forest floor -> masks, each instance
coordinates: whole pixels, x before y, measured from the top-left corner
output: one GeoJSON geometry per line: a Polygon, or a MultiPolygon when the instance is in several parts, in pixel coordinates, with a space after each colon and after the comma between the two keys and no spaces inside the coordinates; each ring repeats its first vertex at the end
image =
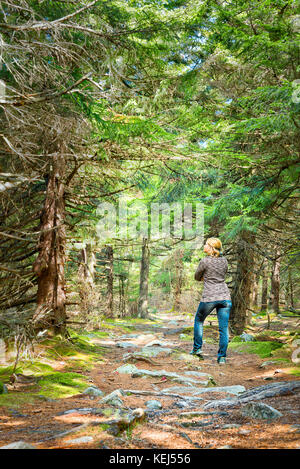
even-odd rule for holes
{"type": "Polygon", "coordinates": [[[206,404],[222,399],[236,399],[244,389],[300,380],[299,365],[290,360],[299,332],[299,318],[286,318],[272,321],[271,328],[267,331],[265,318],[256,319],[255,326],[246,332],[256,339],[245,343],[239,336],[230,341],[226,365],[217,365],[218,331],[216,317],[211,316],[204,329],[204,360],[189,355],[192,345],[193,318],[190,314],[158,313],[149,320],[131,320],[127,318],[102,323],[99,331],[71,331],[72,342],[55,338],[47,338],[35,347],[34,358],[20,361],[13,383],[8,383],[12,366],[0,369],[0,379],[8,392],[0,395],[0,447],[21,440],[39,449],[77,448],[94,449],[207,449],[300,449],[300,387],[284,394],[258,400],[278,410],[283,415],[273,420],[264,420],[247,416],[242,412],[246,404],[238,403],[229,407],[206,408],[206,404]],[[85,394],[84,389],[93,385],[100,395],[85,394]],[[115,390],[121,390],[105,402],[100,401],[115,390]],[[149,401],[158,401],[153,409],[149,401]],[[168,372],[177,373],[169,376],[168,372]]]}

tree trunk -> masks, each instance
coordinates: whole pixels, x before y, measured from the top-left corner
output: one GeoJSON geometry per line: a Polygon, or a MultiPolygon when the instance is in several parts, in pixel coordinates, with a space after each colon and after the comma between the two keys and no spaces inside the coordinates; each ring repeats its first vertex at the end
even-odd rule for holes
{"type": "Polygon", "coordinates": [[[125,278],[125,276],[121,274],[119,276],[119,315],[120,317],[124,317],[126,314],[125,292],[124,284],[125,278]]]}
{"type": "Polygon", "coordinates": [[[147,317],[148,311],[148,285],[149,267],[150,253],[148,243],[148,239],[143,237],[142,255],[140,271],[140,286],[139,290],[138,313],[138,317],[144,318],[147,317]]]}
{"type": "Polygon", "coordinates": [[[91,243],[87,243],[86,248],[85,247],[86,255],[85,276],[86,280],[93,289],[94,286],[94,277],[95,273],[96,257],[91,243]]]}
{"type": "Polygon", "coordinates": [[[44,208],[41,215],[41,233],[38,246],[38,256],[33,266],[33,269],[38,278],[37,309],[33,319],[37,329],[45,328],[49,328],[53,329],[55,333],[60,333],[65,334],[66,316],[65,304],[66,302],[64,266],[65,264],[65,248],[66,244],[65,221],[64,181],[65,171],[65,163],[63,153],[57,153],[53,158],[48,181],[44,208]]]}
{"type": "Polygon", "coordinates": [[[268,304],[268,261],[265,257],[264,262],[264,263],[262,275],[262,286],[261,305],[261,312],[263,312],[267,310],[268,304]]]}
{"type": "Polygon", "coordinates": [[[112,318],[114,314],[113,309],[113,250],[112,246],[107,246],[106,250],[107,254],[108,263],[106,267],[107,271],[107,317],[108,317],[112,318]]]}
{"type": "Polygon", "coordinates": [[[181,307],[181,297],[183,282],[183,249],[182,251],[181,249],[176,251],[175,256],[175,268],[174,289],[174,293],[173,310],[176,311],[180,311],[181,307]]]}
{"type": "Polygon", "coordinates": [[[254,308],[258,306],[258,291],[260,276],[259,266],[257,264],[256,267],[258,271],[253,273],[253,281],[252,292],[252,296],[251,301],[252,299],[252,307],[254,307],[254,308]]]}
{"type": "Polygon", "coordinates": [[[275,258],[273,262],[272,272],[271,279],[271,287],[270,306],[274,313],[278,314],[279,312],[280,287],[280,249],[276,247],[275,252],[275,258]]]}
{"type": "Polygon", "coordinates": [[[249,308],[247,311],[246,325],[251,325],[252,317],[252,311],[250,311],[256,307],[257,307],[258,289],[259,280],[260,276],[260,268],[258,264],[259,260],[255,254],[254,255],[253,261],[252,276],[252,281],[250,297],[250,304],[251,310],[249,308]]]}
{"type": "Polygon", "coordinates": [[[241,334],[245,328],[247,323],[247,315],[251,300],[252,283],[253,275],[253,251],[252,247],[255,240],[255,235],[251,232],[244,230],[240,235],[237,245],[237,267],[232,295],[231,329],[237,334],[241,334]]]}
{"type": "Polygon", "coordinates": [[[293,285],[291,269],[289,266],[288,271],[288,279],[289,291],[290,305],[293,309],[295,307],[294,300],[294,296],[293,285]]]}
{"type": "Polygon", "coordinates": [[[81,251],[81,263],[78,274],[78,280],[79,295],[81,300],[80,305],[80,309],[84,316],[84,320],[88,320],[90,314],[96,305],[95,304],[96,300],[95,299],[94,291],[95,284],[94,286],[95,268],[96,260],[94,252],[91,244],[87,244],[81,251]]]}

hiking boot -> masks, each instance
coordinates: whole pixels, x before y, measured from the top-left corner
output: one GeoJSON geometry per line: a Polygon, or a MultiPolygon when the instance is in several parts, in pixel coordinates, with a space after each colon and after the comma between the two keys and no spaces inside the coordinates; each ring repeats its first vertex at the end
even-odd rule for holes
{"type": "Polygon", "coordinates": [[[226,358],[224,357],[220,357],[218,360],[218,364],[223,365],[221,364],[226,364],[226,358]]]}
{"type": "Polygon", "coordinates": [[[197,357],[203,358],[202,350],[200,349],[196,350],[193,350],[189,353],[192,355],[199,356],[197,357]]]}

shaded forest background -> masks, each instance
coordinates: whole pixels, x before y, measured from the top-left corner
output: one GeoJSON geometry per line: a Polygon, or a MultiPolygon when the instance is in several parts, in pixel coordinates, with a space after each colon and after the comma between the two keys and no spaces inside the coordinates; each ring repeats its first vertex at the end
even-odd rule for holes
{"type": "Polygon", "coordinates": [[[299,314],[299,234],[300,66],[299,43],[300,20],[298,2],[288,1],[153,0],[71,1],[1,0],[0,16],[0,328],[2,338],[16,337],[25,343],[46,329],[66,335],[68,325],[82,324],[97,328],[103,318],[145,317],[159,311],[194,312],[202,292],[194,280],[194,272],[203,253],[188,247],[184,239],[104,239],[97,236],[98,204],[108,202],[117,206],[121,193],[133,201],[139,199],[149,207],[153,203],[204,203],[204,237],[221,237],[229,265],[227,280],[233,299],[231,330],[239,335],[257,314],[299,314]]]}

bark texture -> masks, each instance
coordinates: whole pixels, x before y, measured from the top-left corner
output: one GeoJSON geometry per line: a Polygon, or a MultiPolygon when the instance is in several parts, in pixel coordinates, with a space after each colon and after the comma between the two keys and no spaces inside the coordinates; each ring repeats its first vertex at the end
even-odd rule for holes
{"type": "Polygon", "coordinates": [[[37,307],[33,320],[37,328],[52,328],[55,333],[65,333],[66,315],[65,269],[65,247],[66,243],[65,220],[64,180],[65,172],[65,163],[63,153],[59,152],[53,156],[48,180],[45,203],[41,216],[41,234],[38,246],[38,256],[33,266],[33,269],[38,278],[37,307]]]}
{"type": "Polygon", "coordinates": [[[236,334],[241,334],[247,325],[247,316],[251,302],[251,298],[253,275],[254,258],[252,249],[255,241],[255,235],[251,232],[243,230],[240,235],[237,244],[237,266],[232,296],[231,327],[236,334]]]}
{"type": "Polygon", "coordinates": [[[147,238],[143,238],[142,254],[140,272],[140,286],[139,290],[138,313],[138,317],[144,318],[147,317],[148,311],[148,286],[149,266],[150,254],[148,242],[147,238]]]}
{"type": "Polygon", "coordinates": [[[280,249],[277,247],[275,250],[275,257],[273,262],[271,280],[271,288],[270,303],[270,307],[273,311],[274,313],[278,314],[279,312],[280,289],[280,249]]]}
{"type": "Polygon", "coordinates": [[[262,286],[261,305],[261,310],[262,312],[267,310],[268,303],[267,305],[268,298],[268,261],[265,257],[264,262],[262,274],[262,286]]]}
{"type": "Polygon", "coordinates": [[[114,314],[113,305],[113,285],[114,277],[113,279],[114,274],[113,269],[113,250],[112,246],[108,246],[106,247],[107,259],[107,308],[107,313],[106,315],[111,318],[112,318],[114,314]]]}

